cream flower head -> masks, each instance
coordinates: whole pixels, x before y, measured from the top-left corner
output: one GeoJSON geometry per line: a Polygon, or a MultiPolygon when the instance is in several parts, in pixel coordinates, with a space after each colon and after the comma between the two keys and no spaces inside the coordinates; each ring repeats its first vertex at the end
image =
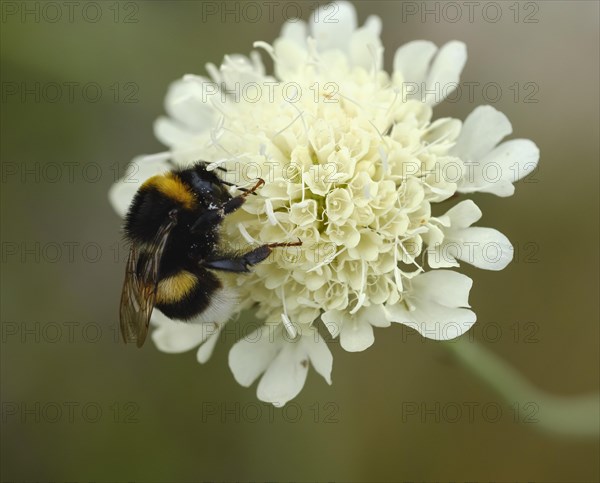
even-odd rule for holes
{"type": "MultiPolygon", "coordinates": [[[[427,41],[414,41],[397,49],[391,75],[383,70],[383,48],[380,40],[381,20],[373,15],[359,28],[352,4],[340,1],[336,22],[324,23],[322,12],[316,11],[308,25],[301,21],[287,22],[274,44],[254,43],[274,60],[274,76],[267,75],[259,54],[226,56],[222,66],[206,65],[210,78],[188,75],[171,85],[165,102],[169,117],[160,118],[155,125],[156,136],[170,148],[167,153],[136,159],[138,181],[171,168],[170,162],[186,167],[200,159],[228,169],[224,179],[242,186],[253,184],[259,176],[267,184],[224,222],[224,239],[236,246],[302,240],[303,246],[279,251],[234,281],[240,301],[239,310],[255,306],[266,324],[236,343],[230,352],[229,363],[237,382],[247,387],[263,374],[257,389],[259,399],[281,406],[298,394],[304,385],[309,364],[331,384],[332,355],[318,329],[321,323],[346,351],[363,351],[374,343],[374,327],[386,327],[395,322],[409,325],[426,337],[442,340],[457,337],[469,329],[477,318],[467,302],[472,280],[446,268],[459,266],[458,259],[484,269],[501,270],[512,260],[512,246],[505,236],[492,228],[470,227],[482,214],[470,199],[459,203],[442,216],[432,216],[432,206],[459,193],[485,192],[507,197],[515,191],[512,183],[535,168],[540,153],[530,140],[514,140],[497,145],[512,130],[506,117],[491,107],[479,107],[464,121],[432,118],[432,106],[444,99],[425,95],[434,91],[451,93],[466,61],[466,48],[462,42],[451,41],[439,48],[427,41]],[[501,174],[492,180],[486,177],[489,163],[497,165],[501,174]]],[[[175,323],[156,312],[153,339],[161,351],[182,352],[199,345],[198,361],[206,362],[229,315],[208,325],[175,323]]],[[[124,214],[138,185],[121,181],[114,186],[109,196],[118,212],[124,214]]]]}

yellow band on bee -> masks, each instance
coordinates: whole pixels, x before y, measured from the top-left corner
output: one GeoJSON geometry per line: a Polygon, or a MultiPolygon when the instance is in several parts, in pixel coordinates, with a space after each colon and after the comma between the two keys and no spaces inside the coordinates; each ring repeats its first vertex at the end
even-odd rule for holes
{"type": "Polygon", "coordinates": [[[177,274],[162,280],[158,283],[157,292],[157,303],[175,303],[180,301],[186,297],[195,287],[197,283],[197,277],[188,271],[183,270],[177,274]]]}
{"type": "Polygon", "coordinates": [[[173,173],[170,172],[163,175],[157,175],[150,178],[144,182],[141,188],[146,188],[153,187],[166,196],[180,203],[187,209],[193,209],[196,205],[196,198],[193,192],[173,173]]]}

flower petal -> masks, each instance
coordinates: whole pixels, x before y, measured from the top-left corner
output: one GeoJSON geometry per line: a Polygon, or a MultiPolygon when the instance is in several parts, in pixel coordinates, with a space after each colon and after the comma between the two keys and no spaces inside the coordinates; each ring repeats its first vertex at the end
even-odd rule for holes
{"type": "MultiPolygon", "coordinates": [[[[506,116],[491,106],[480,106],[475,109],[469,115],[463,124],[462,130],[455,146],[450,150],[450,154],[460,157],[467,165],[469,161],[477,161],[487,154],[506,136],[512,132],[512,127],[510,122],[506,116]]],[[[467,172],[464,176],[468,176],[467,172]]]]}
{"type": "Polygon", "coordinates": [[[195,136],[186,126],[179,122],[170,119],[166,117],[160,117],[154,121],[154,133],[157,139],[164,144],[172,148],[179,147],[187,145],[192,144],[195,136]]]}
{"type": "MultiPolygon", "coordinates": [[[[538,164],[539,158],[539,149],[533,141],[526,139],[516,139],[502,143],[482,159],[482,167],[494,165],[498,167],[500,180],[505,180],[510,182],[511,184],[526,176],[532,172],[538,164]]],[[[501,195],[489,187],[484,191],[496,194],[501,195]]]]}
{"type": "Polygon", "coordinates": [[[367,321],[371,325],[375,327],[389,327],[390,323],[387,312],[382,304],[377,305],[372,305],[367,307],[363,307],[359,312],[363,320],[367,321]]]}
{"type": "Polygon", "coordinates": [[[453,230],[456,229],[471,227],[470,226],[481,218],[482,213],[478,206],[471,200],[464,200],[453,207],[445,213],[445,216],[449,217],[451,223],[449,228],[453,230]]]}
{"type": "Polygon", "coordinates": [[[501,179],[494,182],[483,186],[478,188],[467,191],[462,188],[458,191],[463,193],[470,192],[477,192],[488,193],[493,194],[500,197],[508,197],[513,195],[515,191],[514,185],[508,180],[501,179]]]}
{"type": "Polygon", "coordinates": [[[399,320],[397,321],[415,329],[425,337],[436,340],[449,340],[458,337],[470,329],[476,320],[476,314],[469,309],[461,308],[452,308],[441,305],[434,302],[420,304],[414,311],[410,312],[410,320],[399,320]]]}
{"type": "Polygon", "coordinates": [[[239,54],[226,55],[219,69],[221,77],[232,97],[237,99],[237,94],[240,89],[250,83],[258,83],[260,86],[265,80],[269,80],[265,76],[265,67],[258,52],[252,51],[249,57],[239,54]]]}
{"type": "Polygon", "coordinates": [[[357,26],[357,17],[355,9],[351,3],[344,1],[339,1],[323,5],[313,12],[310,19],[310,29],[313,37],[317,42],[317,47],[320,52],[336,49],[344,51],[347,51],[352,35],[357,26]]]}
{"type": "Polygon", "coordinates": [[[457,246],[445,242],[441,242],[428,247],[427,252],[428,258],[428,262],[431,268],[435,269],[457,267],[461,265],[455,260],[458,253],[457,246]]]}
{"type": "Polygon", "coordinates": [[[307,43],[306,41],[307,37],[307,25],[305,21],[299,20],[293,21],[289,20],[285,22],[281,30],[280,39],[284,39],[289,40],[295,43],[299,46],[306,47],[307,43]]]}
{"type": "Polygon", "coordinates": [[[396,50],[394,57],[393,66],[394,72],[401,72],[404,82],[417,83],[424,82],[432,59],[438,49],[433,42],[422,40],[417,40],[405,44],[396,50]]]}
{"type": "Polygon", "coordinates": [[[471,279],[465,275],[449,270],[433,270],[414,277],[411,282],[415,295],[424,300],[433,300],[442,305],[448,307],[470,307],[468,300],[469,293],[473,283],[471,279]]]}
{"type": "Polygon", "coordinates": [[[338,336],[340,332],[343,325],[345,312],[337,310],[330,310],[325,312],[320,316],[325,326],[330,333],[334,338],[338,336]]]}
{"type": "Polygon", "coordinates": [[[356,352],[365,350],[374,343],[374,339],[373,326],[368,321],[361,318],[357,315],[345,321],[341,329],[340,338],[340,342],[343,349],[349,352],[356,352]]]}
{"type": "Polygon", "coordinates": [[[203,342],[217,330],[213,324],[192,324],[173,321],[169,321],[160,324],[158,328],[153,331],[152,338],[158,349],[167,353],[181,353],[192,349],[203,342]]]}
{"type": "Polygon", "coordinates": [[[308,362],[307,355],[301,342],[283,342],[283,348],[272,361],[258,384],[257,392],[257,396],[260,400],[271,403],[277,407],[281,407],[289,401],[299,394],[305,383],[308,370],[308,362]]]}
{"type": "Polygon", "coordinates": [[[221,103],[221,92],[217,85],[213,82],[205,78],[197,76],[186,76],[184,79],[173,82],[170,86],[165,99],[165,107],[167,111],[173,119],[190,128],[196,131],[202,131],[208,129],[215,123],[216,113],[213,107],[213,102],[221,103]]]}
{"type": "Polygon", "coordinates": [[[303,336],[301,343],[302,342],[312,365],[317,373],[323,377],[330,386],[331,384],[331,374],[333,362],[333,357],[324,339],[314,329],[314,333],[309,335],[303,336]]]}
{"type": "Polygon", "coordinates": [[[250,386],[268,367],[281,349],[282,340],[278,336],[273,337],[274,332],[272,327],[268,325],[264,325],[234,344],[229,353],[229,366],[237,382],[244,387],[250,386]]]}
{"type": "Polygon", "coordinates": [[[512,195],[515,191],[512,183],[531,173],[537,165],[539,158],[539,149],[532,141],[525,139],[517,139],[502,143],[481,159],[477,164],[470,167],[461,181],[458,192],[485,192],[504,197],[512,195]]]}
{"type": "Polygon", "coordinates": [[[510,242],[507,237],[497,230],[491,228],[479,227],[471,227],[461,231],[460,235],[463,241],[468,243],[459,252],[458,258],[479,268],[489,270],[502,270],[512,261],[514,250],[510,242]]]}
{"type": "Polygon", "coordinates": [[[380,70],[383,64],[383,47],[380,39],[381,25],[381,20],[375,16],[370,16],[365,26],[355,31],[352,35],[350,42],[350,55],[353,65],[362,67],[366,69],[374,68],[376,71],[380,70]]]}
{"type": "Polygon", "coordinates": [[[220,335],[221,331],[225,324],[221,324],[215,328],[215,332],[209,336],[209,337],[199,348],[197,352],[197,359],[199,363],[203,364],[207,362],[210,358],[213,352],[220,335]]]}
{"type": "MultiPolygon", "coordinates": [[[[437,104],[444,100],[441,96],[442,93],[447,95],[454,91],[458,85],[461,73],[467,60],[467,53],[466,46],[463,42],[457,41],[451,41],[441,47],[432,64],[426,82],[427,90],[434,90],[441,94],[436,94],[434,99],[429,104],[437,104]]],[[[422,100],[426,101],[426,96],[423,92],[422,100]]]]}

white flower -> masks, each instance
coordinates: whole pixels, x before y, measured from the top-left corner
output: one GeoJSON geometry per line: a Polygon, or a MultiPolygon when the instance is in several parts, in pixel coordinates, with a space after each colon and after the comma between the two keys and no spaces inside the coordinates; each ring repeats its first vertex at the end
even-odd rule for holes
{"type": "MultiPolygon", "coordinates": [[[[296,396],[304,385],[309,364],[330,383],[332,359],[326,344],[318,335],[317,325],[321,320],[346,351],[363,351],[374,343],[374,327],[388,327],[393,321],[409,325],[428,338],[447,339],[461,335],[475,322],[475,314],[467,308],[472,281],[464,275],[436,268],[458,266],[457,259],[494,271],[505,267],[512,257],[510,242],[496,230],[471,226],[482,214],[472,201],[463,201],[440,217],[432,216],[432,206],[457,194],[484,191],[506,196],[513,193],[513,182],[532,171],[539,154],[531,140],[516,140],[498,144],[511,130],[506,117],[490,107],[477,108],[463,125],[458,119],[433,119],[432,108],[455,88],[466,59],[465,44],[452,40],[439,49],[429,41],[414,41],[396,50],[393,73],[384,72],[380,18],[372,16],[359,28],[353,5],[339,1],[335,22],[322,22],[327,11],[318,9],[308,24],[300,21],[286,23],[274,44],[254,43],[274,59],[274,76],[267,75],[259,54],[226,56],[222,66],[207,65],[208,77],[189,75],[171,85],[166,100],[167,117],[160,118],[155,125],[156,136],[169,147],[169,155],[173,163],[186,167],[200,159],[228,169],[223,177],[239,186],[253,185],[260,176],[267,184],[224,222],[224,238],[231,243],[243,245],[303,240],[300,250],[278,250],[250,273],[236,276],[241,308],[257,306],[256,316],[266,323],[256,333],[234,344],[228,361],[238,383],[249,387],[262,373],[257,392],[258,398],[280,406],[296,396]],[[490,244],[498,244],[502,254],[496,261],[488,250],[490,244]],[[490,171],[498,165],[498,177],[490,171]]],[[[173,353],[204,343],[203,361],[217,340],[198,327],[163,320],[153,335],[159,348],[173,353]]],[[[120,181],[111,192],[111,200],[121,215],[135,192],[134,186],[120,181]]],[[[138,177],[149,177],[167,165],[163,155],[158,163],[141,159],[138,177]]],[[[213,320],[221,328],[225,320],[213,320]]]]}

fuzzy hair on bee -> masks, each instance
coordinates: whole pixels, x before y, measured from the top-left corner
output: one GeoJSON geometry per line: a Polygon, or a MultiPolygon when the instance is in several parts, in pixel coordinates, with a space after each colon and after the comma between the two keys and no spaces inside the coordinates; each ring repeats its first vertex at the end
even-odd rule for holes
{"type": "Polygon", "coordinates": [[[194,319],[199,322],[221,322],[230,316],[237,301],[235,292],[225,286],[219,277],[219,272],[249,272],[251,267],[265,260],[276,246],[301,246],[301,241],[261,245],[243,252],[227,253],[220,248],[220,225],[225,217],[241,207],[249,195],[254,195],[265,182],[260,178],[251,189],[237,188],[241,194],[232,197],[227,187],[236,186],[220,178],[215,171],[207,170],[207,164],[201,161],[186,169],[177,169],[151,177],[142,184],[135,195],[125,218],[124,233],[130,248],[120,306],[120,324],[122,337],[126,343],[132,342],[141,348],[146,338],[151,314],[155,307],[171,319],[187,321],[194,319]]]}

